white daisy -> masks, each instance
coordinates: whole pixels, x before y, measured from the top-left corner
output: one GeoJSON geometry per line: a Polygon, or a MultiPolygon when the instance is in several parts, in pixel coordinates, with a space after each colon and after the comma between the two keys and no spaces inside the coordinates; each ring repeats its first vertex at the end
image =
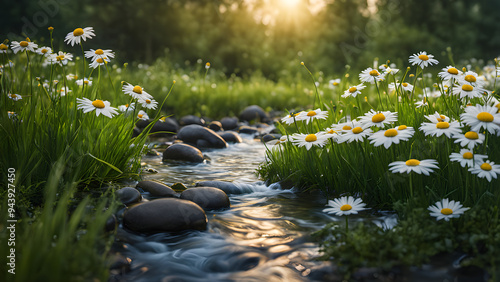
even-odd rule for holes
{"type": "Polygon", "coordinates": [[[485,139],[485,135],[484,134],[472,131],[470,131],[464,134],[454,135],[453,138],[458,139],[453,142],[456,143],[460,143],[461,148],[462,147],[466,147],[466,145],[469,150],[473,150],[474,147],[479,144],[482,144],[485,139]]]}
{"type": "Polygon", "coordinates": [[[288,115],[282,118],[281,121],[286,124],[289,125],[293,123],[294,123],[294,120],[295,122],[297,117],[300,113],[300,112],[298,113],[291,113],[288,115]]]}
{"type": "Polygon", "coordinates": [[[138,99],[142,97],[145,99],[152,99],[153,97],[145,91],[144,90],[141,86],[138,85],[134,86],[128,83],[125,85],[123,85],[122,89],[124,93],[129,95],[135,99],[138,99]]]}
{"type": "Polygon", "coordinates": [[[428,106],[428,104],[426,100],[427,99],[423,99],[423,100],[415,102],[414,104],[416,105],[416,108],[419,108],[428,106]]]}
{"type": "Polygon", "coordinates": [[[485,105],[486,106],[479,105],[474,106],[469,106],[465,107],[465,112],[460,115],[461,120],[463,122],[471,127],[471,131],[479,132],[482,129],[486,130],[493,135],[496,131],[500,131],[500,114],[497,108],[493,106],[485,105]]]}
{"type": "Polygon", "coordinates": [[[7,111],[8,117],[11,119],[13,119],[17,117],[17,113],[16,113],[12,111],[7,111]]]}
{"type": "Polygon", "coordinates": [[[433,60],[434,56],[430,54],[428,54],[424,51],[410,56],[409,61],[413,65],[417,65],[421,67],[423,69],[428,66],[431,65],[440,63],[435,59],[434,58],[433,60]]]}
{"type": "Polygon", "coordinates": [[[383,127],[387,124],[389,124],[397,121],[397,112],[383,111],[377,112],[372,109],[368,112],[364,114],[366,115],[360,117],[360,121],[364,126],[365,127],[377,126],[378,127],[383,127]]]}
{"type": "Polygon", "coordinates": [[[35,50],[38,46],[38,45],[30,41],[28,37],[26,40],[27,41],[19,41],[21,42],[16,41],[12,41],[11,46],[12,51],[16,54],[19,52],[23,52],[26,50],[33,52],[35,52],[35,50]]]}
{"type": "Polygon", "coordinates": [[[81,39],[83,39],[83,41],[86,41],[86,39],[91,39],[93,35],[94,36],[95,36],[94,31],[92,27],[88,27],[84,28],[76,28],[74,31],[67,34],[64,40],[64,42],[68,44],[68,45],[71,44],[71,46],[77,45],[81,43],[81,39]]]}
{"type": "MultiPolygon", "coordinates": [[[[386,76],[387,75],[391,74],[393,75],[397,74],[399,71],[399,69],[388,67],[387,66],[384,70],[386,76]]],[[[380,69],[383,65],[382,65],[378,68],[380,69]]]]}
{"type": "Polygon", "coordinates": [[[149,118],[149,117],[145,111],[142,110],[141,109],[137,115],[138,118],[142,120],[148,120],[149,118]]]}
{"type": "Polygon", "coordinates": [[[331,127],[333,130],[338,132],[344,130],[351,130],[353,127],[353,121],[348,121],[350,122],[344,122],[336,124],[332,124],[331,127]]]}
{"type": "Polygon", "coordinates": [[[428,176],[434,169],[439,169],[437,161],[432,159],[421,160],[421,161],[415,159],[411,159],[406,161],[396,161],[389,164],[389,170],[393,173],[409,173],[413,171],[418,174],[423,174],[428,176]]]}
{"type": "Polygon", "coordinates": [[[0,54],[3,53],[7,53],[8,47],[6,44],[2,43],[0,45],[0,54]]]}
{"type": "Polygon", "coordinates": [[[476,87],[480,87],[484,86],[485,82],[484,79],[480,79],[479,75],[476,72],[472,71],[466,71],[466,72],[459,76],[458,80],[460,84],[469,84],[476,87]]]}
{"type": "Polygon", "coordinates": [[[415,131],[413,127],[411,127],[404,125],[400,125],[397,127],[395,128],[399,131],[403,131],[408,133],[404,133],[412,136],[413,136],[413,135],[415,131]]]}
{"type": "Polygon", "coordinates": [[[50,54],[47,58],[51,64],[53,64],[57,63],[62,66],[63,65],[67,65],[68,61],[70,61],[73,59],[73,55],[71,54],[60,51],[58,53],[54,54],[50,54]]]}
{"type": "Polygon", "coordinates": [[[341,79],[332,79],[331,81],[330,79],[328,86],[329,84],[329,89],[334,89],[338,86],[340,85],[341,81],[341,79]]]}
{"type": "Polygon", "coordinates": [[[400,84],[390,83],[388,86],[390,91],[392,91],[396,90],[397,87],[402,90],[405,91],[411,92],[413,89],[413,85],[410,84],[406,82],[404,82],[400,84]]]}
{"type": "Polygon", "coordinates": [[[444,134],[445,135],[449,138],[453,135],[457,135],[461,133],[461,126],[459,122],[457,121],[448,122],[442,121],[444,122],[432,123],[425,123],[427,122],[422,123],[419,129],[424,132],[425,136],[429,136],[428,135],[432,136],[439,137],[444,134]]]}
{"type": "Polygon", "coordinates": [[[353,121],[351,126],[347,126],[347,125],[344,127],[351,127],[352,125],[352,129],[344,130],[341,131],[342,134],[339,136],[337,142],[340,143],[347,142],[349,143],[355,141],[363,141],[364,138],[370,135],[371,135],[372,131],[370,128],[362,128],[363,124],[360,123],[356,121],[353,121]]]}
{"type": "Polygon", "coordinates": [[[138,98],[138,103],[140,103],[143,108],[152,109],[156,109],[158,104],[158,102],[153,99],[151,99],[145,98],[147,99],[140,98],[139,100],[138,98]]]}
{"type": "Polygon", "coordinates": [[[207,62],[205,65],[205,69],[207,69],[208,70],[211,66],[210,62],[207,62]]]}
{"type": "Polygon", "coordinates": [[[461,149],[459,153],[452,153],[450,156],[450,161],[457,162],[459,162],[462,167],[473,167],[475,162],[480,163],[484,163],[484,159],[488,157],[486,155],[474,154],[471,150],[465,149],[461,149]]]}
{"type": "Polygon", "coordinates": [[[457,218],[466,211],[470,209],[462,206],[460,202],[450,201],[447,198],[437,202],[435,204],[428,207],[431,216],[436,217],[436,221],[437,220],[445,219],[443,220],[448,221],[452,218],[457,218]]]}
{"type": "Polygon", "coordinates": [[[367,87],[363,84],[358,84],[360,85],[352,86],[349,89],[345,90],[343,95],[341,96],[344,98],[346,98],[350,96],[355,97],[361,94],[361,90],[362,90],[367,87]]]}
{"type": "Polygon", "coordinates": [[[329,208],[323,209],[323,212],[334,214],[338,216],[356,214],[360,211],[368,209],[364,207],[367,205],[361,201],[363,199],[357,198],[344,196],[344,197],[333,199],[335,200],[329,200],[328,203],[329,208]]]}
{"type": "Polygon", "coordinates": [[[398,130],[395,128],[391,128],[393,129],[381,130],[377,132],[368,137],[368,138],[375,147],[382,145],[387,149],[393,144],[399,144],[400,141],[408,141],[408,139],[412,137],[412,135],[409,130],[398,130]]]}
{"type": "Polygon", "coordinates": [[[118,110],[126,114],[128,114],[134,111],[135,109],[135,103],[131,103],[133,104],[128,105],[130,104],[122,105],[118,106],[118,110]]]}
{"type": "Polygon", "coordinates": [[[482,97],[482,93],[484,92],[481,88],[472,86],[473,85],[467,84],[463,84],[461,85],[457,85],[453,87],[453,94],[455,95],[459,95],[460,99],[469,98],[469,99],[482,97]]]}
{"type": "Polygon", "coordinates": [[[367,82],[373,84],[376,82],[374,81],[380,81],[384,80],[384,74],[381,74],[378,70],[370,68],[367,68],[359,74],[359,78],[361,82],[367,82]]]}
{"type": "Polygon", "coordinates": [[[454,67],[450,65],[442,69],[442,70],[438,75],[443,81],[447,81],[453,78],[454,79],[458,80],[462,73],[461,71],[454,67]]]}
{"type": "Polygon", "coordinates": [[[98,116],[102,114],[112,119],[113,115],[118,114],[116,108],[111,107],[109,101],[104,101],[97,99],[93,101],[90,100],[86,98],[81,99],[77,97],[77,105],[78,109],[82,109],[85,114],[94,110],[96,111],[96,116],[98,116]]]}
{"type": "Polygon", "coordinates": [[[500,174],[500,165],[498,165],[493,162],[487,160],[483,162],[476,162],[474,166],[474,167],[468,169],[472,174],[476,174],[480,178],[487,178],[488,181],[491,182],[492,178],[497,179],[497,175],[500,174]]]}
{"type": "Polygon", "coordinates": [[[49,57],[52,52],[52,49],[49,47],[42,46],[44,47],[39,47],[36,51],[36,53],[42,55],[46,57],[49,57]]]}
{"type": "Polygon", "coordinates": [[[75,81],[77,85],[81,86],[85,84],[85,85],[90,86],[92,85],[92,80],[90,80],[87,78],[82,78],[84,79],[80,79],[75,81]]]}
{"type": "Polygon", "coordinates": [[[94,69],[99,68],[97,67],[102,66],[110,62],[110,60],[108,58],[104,57],[100,58],[98,58],[90,63],[89,66],[94,69]]]}
{"type": "Polygon", "coordinates": [[[295,134],[291,135],[292,143],[300,147],[304,147],[304,145],[308,151],[313,145],[317,146],[322,147],[325,145],[327,138],[323,133],[317,133],[315,134],[295,134]]]}
{"type": "Polygon", "coordinates": [[[323,132],[323,133],[327,139],[334,139],[332,140],[336,141],[340,133],[332,128],[326,128],[323,132]]]}
{"type": "Polygon", "coordinates": [[[306,112],[305,111],[300,113],[299,113],[298,117],[295,118],[298,120],[305,120],[307,124],[314,119],[326,119],[328,115],[328,111],[320,111],[322,110],[318,108],[318,109],[312,111],[306,112]]]}
{"type": "Polygon", "coordinates": [[[7,94],[9,98],[13,100],[13,101],[17,101],[22,99],[22,96],[17,94],[9,94],[11,93],[7,94]]]}
{"type": "Polygon", "coordinates": [[[103,58],[105,58],[109,60],[110,58],[114,58],[115,54],[111,51],[113,50],[104,50],[100,49],[94,50],[95,49],[90,49],[90,51],[85,51],[85,56],[86,58],[90,58],[93,62],[94,61],[99,58],[105,59],[103,58]]]}
{"type": "Polygon", "coordinates": [[[429,115],[423,116],[432,123],[437,124],[435,123],[442,122],[450,122],[450,118],[444,115],[440,114],[437,112],[436,111],[433,115],[429,115]]]}

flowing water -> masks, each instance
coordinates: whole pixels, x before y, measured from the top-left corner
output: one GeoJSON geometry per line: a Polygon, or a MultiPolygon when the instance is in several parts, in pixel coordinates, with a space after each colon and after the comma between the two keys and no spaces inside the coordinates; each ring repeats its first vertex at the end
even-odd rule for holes
{"type": "MultiPolygon", "coordinates": [[[[126,281],[314,281],[337,280],[330,262],[322,262],[314,259],[319,255],[319,246],[309,235],[333,220],[342,220],[321,212],[326,203],[324,197],[300,194],[293,190],[281,190],[278,184],[267,186],[256,177],[255,170],[265,157],[265,148],[262,143],[246,136],[243,143],[230,145],[227,149],[205,152],[212,160],[208,163],[193,165],[170,165],[162,164],[161,157],[147,157],[143,159],[147,167],[156,169],[159,173],[146,176],[145,180],[157,180],[169,185],[179,182],[189,187],[200,181],[209,180],[229,181],[237,184],[248,193],[236,195],[229,195],[232,208],[221,211],[207,212],[208,226],[207,231],[187,231],[180,233],[161,233],[147,236],[128,233],[121,230],[122,254],[131,259],[131,271],[121,278],[126,281]]],[[[387,227],[396,223],[395,215],[387,215],[369,219],[387,227]]]]}

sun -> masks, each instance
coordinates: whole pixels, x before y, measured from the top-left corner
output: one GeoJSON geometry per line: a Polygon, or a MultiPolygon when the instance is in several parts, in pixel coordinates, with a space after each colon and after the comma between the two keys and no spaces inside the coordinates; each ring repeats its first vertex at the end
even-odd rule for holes
{"type": "Polygon", "coordinates": [[[301,1],[302,0],[280,0],[281,4],[283,7],[291,9],[291,8],[295,8],[301,1]]]}

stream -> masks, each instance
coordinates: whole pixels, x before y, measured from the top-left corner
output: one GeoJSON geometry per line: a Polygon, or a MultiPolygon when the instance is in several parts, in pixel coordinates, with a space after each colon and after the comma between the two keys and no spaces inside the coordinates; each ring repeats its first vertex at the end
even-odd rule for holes
{"type": "MultiPolygon", "coordinates": [[[[129,233],[120,228],[117,236],[121,246],[119,252],[131,260],[131,269],[121,277],[120,281],[285,281],[341,281],[341,277],[335,274],[333,263],[315,260],[320,254],[318,245],[309,234],[320,229],[330,222],[344,220],[321,212],[325,208],[326,200],[319,195],[303,194],[296,191],[279,189],[279,184],[266,185],[258,179],[255,170],[265,157],[265,146],[259,141],[254,139],[249,135],[242,134],[243,143],[229,144],[229,148],[203,152],[212,159],[206,163],[195,165],[177,165],[163,164],[160,156],[147,156],[143,158],[144,167],[155,169],[159,173],[146,175],[143,180],[155,180],[166,184],[181,183],[191,188],[198,181],[212,180],[229,181],[237,184],[248,193],[229,196],[232,207],[221,211],[207,211],[208,227],[206,231],[186,231],[179,233],[159,233],[151,235],[144,235],[129,233]]],[[[448,266],[432,267],[413,271],[409,281],[450,281],[442,278],[452,278],[446,274],[448,266]]],[[[370,220],[384,227],[391,227],[398,221],[393,213],[383,213],[376,215],[364,215],[351,220],[370,220]]]]}

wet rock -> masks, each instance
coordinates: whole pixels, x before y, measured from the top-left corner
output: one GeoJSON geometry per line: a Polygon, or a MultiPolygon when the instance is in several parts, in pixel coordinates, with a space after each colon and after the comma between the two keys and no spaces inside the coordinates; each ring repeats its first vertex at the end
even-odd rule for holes
{"type": "Polygon", "coordinates": [[[212,121],[208,126],[208,128],[212,130],[218,132],[216,131],[221,131],[223,129],[222,126],[221,122],[219,121],[212,121]]]}
{"type": "Polygon", "coordinates": [[[227,194],[240,194],[249,193],[254,191],[251,185],[243,184],[235,184],[230,182],[220,181],[202,181],[195,184],[196,187],[213,187],[218,188],[225,192],[227,194]]]}
{"type": "Polygon", "coordinates": [[[179,125],[175,119],[171,118],[165,118],[164,121],[160,120],[156,122],[153,126],[150,131],[150,133],[155,133],[151,136],[158,137],[168,137],[172,136],[176,133],[177,133],[179,129],[179,125]]]}
{"type": "Polygon", "coordinates": [[[192,125],[192,124],[201,125],[205,125],[205,120],[202,119],[202,118],[192,115],[186,115],[181,118],[179,123],[180,123],[181,126],[192,125]]]}
{"type": "Polygon", "coordinates": [[[225,117],[220,120],[223,129],[226,130],[233,130],[237,128],[238,126],[238,118],[234,117],[225,117]]]}
{"type": "Polygon", "coordinates": [[[261,141],[264,143],[266,143],[272,140],[275,140],[280,138],[281,136],[281,134],[267,134],[263,136],[262,135],[261,141]]]}
{"type": "Polygon", "coordinates": [[[175,192],[174,190],[166,185],[153,181],[140,181],[136,186],[137,188],[141,188],[145,191],[150,193],[150,195],[157,197],[174,197],[176,193],[175,192]]]}
{"type": "Polygon", "coordinates": [[[192,201],[199,205],[201,207],[206,210],[215,210],[229,208],[230,206],[230,202],[228,197],[226,193],[220,189],[213,187],[197,187],[195,188],[191,188],[186,190],[181,193],[180,198],[192,201]]]}
{"type": "Polygon", "coordinates": [[[150,124],[150,121],[148,120],[139,119],[136,123],[136,127],[140,129],[141,130],[142,130],[150,124]]]}
{"type": "Polygon", "coordinates": [[[242,138],[236,132],[232,131],[225,131],[218,134],[228,143],[240,143],[242,142],[242,138]]]}
{"type": "Polygon", "coordinates": [[[187,189],[187,188],[184,184],[180,183],[174,183],[171,187],[173,190],[177,192],[181,192],[187,189]]]}
{"type": "Polygon", "coordinates": [[[105,232],[110,232],[115,231],[118,225],[118,220],[117,218],[113,213],[110,217],[106,222],[105,227],[105,232]]]}
{"type": "Polygon", "coordinates": [[[157,150],[153,149],[151,149],[145,153],[147,154],[145,155],[155,157],[160,155],[160,154],[157,150]]]}
{"type": "Polygon", "coordinates": [[[168,232],[175,232],[192,229],[197,230],[206,230],[207,224],[207,218],[203,209],[193,202],[184,199],[168,198],[164,198],[137,205],[131,208],[124,214],[123,223],[125,227],[131,230],[145,233],[168,232]]]}
{"type": "Polygon", "coordinates": [[[240,113],[240,120],[248,121],[248,122],[256,120],[257,121],[263,122],[267,122],[271,121],[269,116],[260,106],[256,105],[252,105],[247,107],[240,113]]]}
{"type": "Polygon", "coordinates": [[[140,202],[142,198],[140,193],[137,189],[130,187],[125,187],[116,191],[118,198],[122,203],[128,206],[132,204],[140,202]]]}
{"type": "Polygon", "coordinates": [[[180,129],[177,135],[177,138],[187,143],[192,144],[199,148],[226,148],[227,144],[223,139],[212,130],[202,126],[192,124],[194,125],[189,125],[184,127],[180,129]]]}
{"type": "Polygon", "coordinates": [[[238,132],[244,134],[256,134],[258,133],[258,129],[257,128],[244,125],[239,127],[238,132]]]}
{"type": "Polygon", "coordinates": [[[197,148],[187,144],[177,143],[168,147],[163,153],[162,161],[166,162],[171,160],[178,161],[183,161],[188,162],[199,163],[203,162],[203,155],[201,151],[197,148]]]}

